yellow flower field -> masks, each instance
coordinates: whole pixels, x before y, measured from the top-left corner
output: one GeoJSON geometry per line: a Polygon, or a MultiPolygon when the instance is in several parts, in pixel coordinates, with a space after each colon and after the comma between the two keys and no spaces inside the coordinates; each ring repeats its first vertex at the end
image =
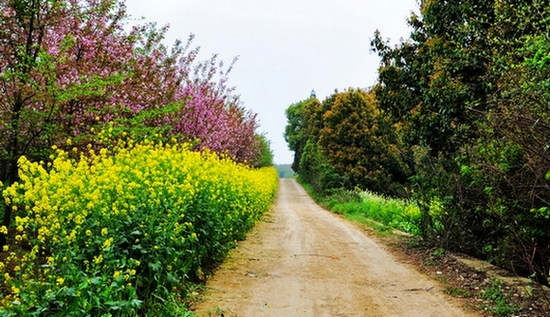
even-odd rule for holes
{"type": "Polygon", "coordinates": [[[204,274],[221,260],[237,239],[242,239],[255,222],[271,205],[277,190],[278,178],[275,168],[252,169],[208,152],[192,152],[187,145],[146,143],[134,145],[129,142],[111,151],[88,149],[87,153],[57,151],[50,164],[30,162],[23,157],[19,160],[21,181],[7,188],[3,193],[6,202],[13,206],[14,221],[11,228],[0,228],[4,232],[14,233],[11,249],[5,250],[7,257],[0,265],[0,316],[39,316],[133,316],[158,309],[159,299],[184,298],[186,282],[203,280],[204,274]]]}

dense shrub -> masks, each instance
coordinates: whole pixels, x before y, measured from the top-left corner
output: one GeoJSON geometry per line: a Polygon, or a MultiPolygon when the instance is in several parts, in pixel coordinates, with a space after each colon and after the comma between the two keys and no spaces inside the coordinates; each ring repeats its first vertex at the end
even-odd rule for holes
{"type": "Polygon", "coordinates": [[[11,228],[1,227],[2,232],[13,232],[12,245],[3,247],[7,257],[0,263],[1,283],[0,316],[111,316],[162,315],[165,303],[175,296],[184,298],[186,283],[203,279],[206,272],[222,259],[235,240],[241,239],[272,202],[277,186],[277,171],[273,168],[253,169],[207,151],[194,152],[186,145],[145,142],[136,144],[129,140],[119,142],[115,149],[72,153],[57,149],[49,164],[31,162],[24,157],[19,160],[20,181],[3,191],[7,204],[12,206],[15,220],[11,228]],[[76,154],[80,159],[70,158],[76,154]]]}

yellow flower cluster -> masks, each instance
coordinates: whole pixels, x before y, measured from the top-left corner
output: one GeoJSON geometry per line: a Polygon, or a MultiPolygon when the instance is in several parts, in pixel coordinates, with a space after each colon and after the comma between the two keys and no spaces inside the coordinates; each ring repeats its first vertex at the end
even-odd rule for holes
{"type": "MultiPolygon", "coordinates": [[[[2,192],[6,202],[14,207],[14,243],[27,246],[9,254],[4,262],[0,262],[0,281],[9,292],[0,299],[0,309],[29,309],[40,304],[51,293],[58,294],[55,301],[66,301],[66,307],[85,307],[98,301],[82,295],[98,296],[105,287],[111,289],[109,297],[99,301],[122,301],[138,296],[135,286],[166,284],[170,289],[180,287],[183,280],[209,265],[205,260],[218,261],[235,239],[241,238],[259,216],[272,204],[279,183],[275,168],[253,169],[208,152],[193,152],[188,145],[143,143],[134,145],[130,140],[111,151],[89,149],[76,160],[69,153],[56,149],[51,165],[32,162],[23,157],[19,160],[20,182],[13,184],[2,192]],[[74,296],[73,291],[76,285],[83,288],[81,296],[74,296]],[[17,267],[18,271],[8,271],[7,267],[17,267]],[[148,263],[144,268],[140,263],[148,263]],[[78,304],[73,301],[85,301],[78,304]]],[[[0,233],[7,234],[8,228],[0,227],[0,233]]],[[[149,294],[156,290],[145,290],[149,294]]]]}

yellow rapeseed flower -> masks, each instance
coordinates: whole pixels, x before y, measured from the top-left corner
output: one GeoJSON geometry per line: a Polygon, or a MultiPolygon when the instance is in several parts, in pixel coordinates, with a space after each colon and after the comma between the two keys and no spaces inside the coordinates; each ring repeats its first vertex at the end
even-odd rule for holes
{"type": "MultiPolygon", "coordinates": [[[[254,169],[234,162],[227,156],[222,158],[208,151],[201,153],[190,151],[191,145],[142,143],[138,144],[129,139],[114,149],[93,151],[94,147],[91,143],[78,160],[72,159],[80,153],[71,154],[56,149],[51,161],[52,167],[47,169],[24,158],[19,160],[21,179],[20,184],[9,186],[3,193],[7,202],[24,209],[31,216],[25,220],[17,218],[14,226],[24,239],[23,233],[32,228],[38,238],[36,253],[20,259],[15,254],[12,260],[20,260],[22,271],[26,273],[26,264],[35,261],[38,257],[45,258],[48,265],[37,268],[43,281],[52,278],[54,261],[57,267],[68,265],[74,260],[68,253],[44,254],[44,243],[54,244],[54,249],[88,249],[96,242],[94,234],[101,233],[103,253],[114,245],[114,238],[108,236],[124,236],[140,244],[143,240],[154,241],[149,247],[180,248],[199,238],[197,232],[201,232],[201,221],[194,222],[199,218],[213,217],[212,221],[220,225],[219,232],[232,238],[243,233],[241,227],[230,227],[242,219],[249,225],[270,207],[277,189],[277,171],[273,168],[254,169]],[[142,219],[130,229],[140,231],[139,235],[130,234],[122,225],[123,221],[131,219],[135,213],[142,219]],[[150,231],[150,222],[160,218],[159,226],[150,231]]],[[[99,254],[93,257],[93,264],[84,259],[85,276],[92,276],[99,264],[104,271],[112,272],[114,279],[123,277],[131,281],[141,263],[137,260],[130,260],[126,270],[114,266],[115,261],[107,261],[99,254]]],[[[173,257],[159,259],[164,269],[181,273],[184,259],[173,257]]],[[[8,233],[8,228],[0,226],[0,233],[8,233]]],[[[107,141],[109,136],[104,132],[100,137],[107,141]]],[[[5,287],[10,287],[15,282],[9,282],[5,287]]],[[[7,253],[10,249],[5,245],[4,249],[7,253]]],[[[27,280],[34,280],[30,274],[27,280]]]]}
{"type": "Polygon", "coordinates": [[[114,240],[114,238],[112,237],[104,241],[103,246],[103,248],[104,250],[110,247],[112,244],[114,240]]]}
{"type": "Polygon", "coordinates": [[[11,293],[15,295],[16,296],[20,293],[20,289],[14,286],[12,286],[11,289],[11,293]]]}
{"type": "Polygon", "coordinates": [[[100,264],[103,260],[103,256],[101,255],[94,257],[93,262],[96,264],[100,264]]]}

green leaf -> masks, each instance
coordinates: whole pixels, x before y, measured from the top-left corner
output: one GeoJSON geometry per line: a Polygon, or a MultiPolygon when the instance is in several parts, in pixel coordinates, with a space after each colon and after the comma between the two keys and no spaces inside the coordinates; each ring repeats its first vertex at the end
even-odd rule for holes
{"type": "Polygon", "coordinates": [[[158,272],[162,266],[161,262],[159,261],[158,261],[154,263],[148,263],[148,265],[153,271],[158,272]]]}
{"type": "Polygon", "coordinates": [[[102,280],[101,277],[95,277],[91,279],[91,283],[94,285],[98,285],[100,284],[102,280]]]}
{"type": "Polygon", "coordinates": [[[76,297],[77,295],[76,290],[75,292],[75,288],[71,287],[66,289],[66,294],[67,296],[76,297]]]}

